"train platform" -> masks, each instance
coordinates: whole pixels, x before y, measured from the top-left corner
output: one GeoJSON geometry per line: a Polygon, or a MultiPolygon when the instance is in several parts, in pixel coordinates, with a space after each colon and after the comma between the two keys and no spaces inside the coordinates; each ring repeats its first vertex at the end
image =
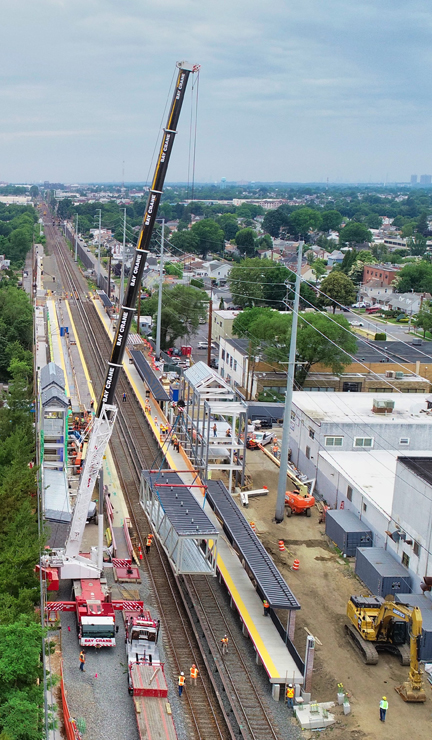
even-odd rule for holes
{"type": "MultiPolygon", "coordinates": [[[[194,487],[189,489],[207,515],[210,521],[218,531],[217,572],[229,591],[232,605],[237,611],[243,626],[243,632],[253,640],[258,664],[262,664],[271,684],[284,684],[289,681],[298,684],[303,684],[304,664],[290,640],[294,633],[295,612],[300,606],[294,596],[290,606],[285,602],[283,606],[288,612],[288,621],[286,633],[283,638],[272,619],[264,616],[262,600],[243,566],[235,549],[229,539],[219,518],[212,509],[209,503],[204,501],[202,488],[194,487]]],[[[146,387],[137,368],[126,359],[122,364],[137,399],[144,411],[146,410],[146,400],[150,401],[150,411],[147,415],[149,425],[166,455],[167,462],[172,471],[177,471],[186,487],[197,483],[197,474],[181,446],[178,452],[160,438],[160,425],[168,423],[160,407],[146,387]]],[[[114,329],[99,300],[95,299],[94,304],[109,336],[113,339],[114,329]]],[[[287,585],[279,573],[282,583],[279,591],[286,593],[287,585]]],[[[269,576],[270,570],[263,570],[263,579],[269,576]]],[[[242,513],[239,509],[239,516],[246,522],[242,513]]],[[[273,605],[278,608],[275,600],[273,605]]]]}

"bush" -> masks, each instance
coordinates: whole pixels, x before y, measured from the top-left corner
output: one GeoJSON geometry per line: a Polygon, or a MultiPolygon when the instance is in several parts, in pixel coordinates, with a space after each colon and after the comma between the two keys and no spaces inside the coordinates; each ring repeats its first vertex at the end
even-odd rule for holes
{"type": "Polygon", "coordinates": [[[201,280],[197,280],[199,279],[192,278],[190,282],[190,285],[195,287],[199,289],[204,289],[204,282],[201,280]]]}
{"type": "Polygon", "coordinates": [[[387,337],[385,332],[379,332],[375,334],[374,341],[385,341],[387,337]]]}

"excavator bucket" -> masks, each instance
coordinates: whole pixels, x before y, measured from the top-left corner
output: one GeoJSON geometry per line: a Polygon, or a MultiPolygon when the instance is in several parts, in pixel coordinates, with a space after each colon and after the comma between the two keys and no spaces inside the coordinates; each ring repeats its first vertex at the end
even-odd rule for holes
{"type": "Polygon", "coordinates": [[[397,687],[395,687],[396,692],[401,696],[404,701],[409,702],[415,702],[420,703],[426,701],[426,695],[423,684],[418,687],[413,685],[411,681],[408,680],[397,687]]]}

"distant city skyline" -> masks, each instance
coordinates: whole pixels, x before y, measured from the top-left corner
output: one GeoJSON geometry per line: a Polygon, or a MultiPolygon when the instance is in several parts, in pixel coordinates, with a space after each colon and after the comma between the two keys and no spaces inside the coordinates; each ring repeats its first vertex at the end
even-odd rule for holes
{"type": "MultiPolygon", "coordinates": [[[[411,173],[432,172],[430,125],[432,97],[430,4],[423,0],[414,0],[408,5],[401,0],[365,1],[359,5],[345,0],[295,2],[291,0],[274,0],[270,8],[257,0],[220,1],[212,4],[198,0],[150,2],[105,0],[65,2],[61,0],[22,0],[2,8],[0,151],[0,180],[10,181],[97,182],[146,180],[176,60],[185,58],[200,65],[196,166],[196,182],[240,181],[315,183],[367,183],[410,182],[411,173]]],[[[170,181],[187,181],[191,106],[189,89],[169,170],[170,181]]]]}

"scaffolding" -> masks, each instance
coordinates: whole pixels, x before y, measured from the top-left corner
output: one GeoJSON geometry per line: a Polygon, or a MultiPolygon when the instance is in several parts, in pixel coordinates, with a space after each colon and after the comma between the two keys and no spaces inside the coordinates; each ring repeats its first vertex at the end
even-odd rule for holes
{"type": "Polygon", "coordinates": [[[228,490],[232,492],[233,484],[243,486],[245,473],[247,426],[247,406],[217,372],[203,362],[198,362],[183,373],[180,397],[185,406],[179,406],[178,436],[187,454],[200,474],[202,479],[207,480],[212,477],[212,470],[225,471],[228,478],[228,490]]]}

